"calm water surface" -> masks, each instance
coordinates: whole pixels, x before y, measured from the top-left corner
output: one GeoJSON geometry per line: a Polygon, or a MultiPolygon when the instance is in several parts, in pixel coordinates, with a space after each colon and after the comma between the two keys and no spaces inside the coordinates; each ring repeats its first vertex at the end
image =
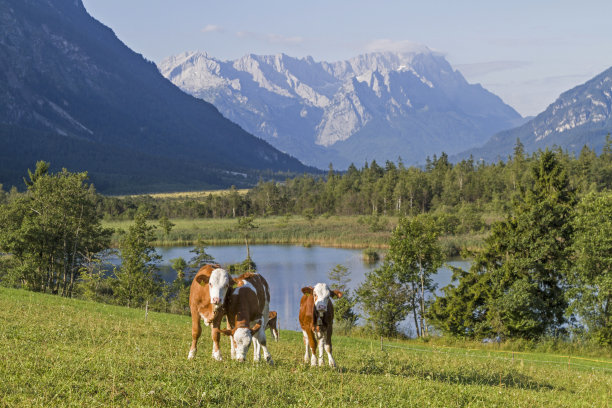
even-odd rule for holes
{"type": "MultiPolygon", "coordinates": [[[[349,269],[351,281],[348,285],[350,289],[355,289],[365,280],[365,274],[378,266],[365,264],[362,260],[362,250],[319,247],[308,247],[285,245],[256,245],[250,247],[252,260],[256,263],[258,272],[268,280],[271,293],[271,302],[270,309],[278,312],[281,329],[299,330],[298,315],[302,287],[328,281],[328,274],[336,265],[341,264],[349,269]]],[[[181,257],[188,261],[194,254],[189,251],[194,247],[165,247],[156,249],[162,257],[161,274],[165,281],[175,280],[176,274],[170,267],[170,259],[181,257]]],[[[241,262],[246,258],[246,250],[244,245],[236,246],[211,246],[206,250],[220,265],[241,262]]],[[[440,289],[450,283],[452,271],[444,265],[433,278],[440,289]]],[[[457,267],[468,268],[471,262],[463,260],[454,260],[447,263],[457,267]]],[[[410,320],[403,325],[404,329],[410,331],[410,320]]]]}

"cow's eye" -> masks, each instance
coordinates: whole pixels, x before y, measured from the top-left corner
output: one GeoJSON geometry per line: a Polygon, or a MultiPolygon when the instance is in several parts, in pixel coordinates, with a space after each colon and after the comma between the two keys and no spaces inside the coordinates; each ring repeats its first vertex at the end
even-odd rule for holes
{"type": "Polygon", "coordinates": [[[212,283],[209,283],[209,286],[212,287],[212,283]]]}

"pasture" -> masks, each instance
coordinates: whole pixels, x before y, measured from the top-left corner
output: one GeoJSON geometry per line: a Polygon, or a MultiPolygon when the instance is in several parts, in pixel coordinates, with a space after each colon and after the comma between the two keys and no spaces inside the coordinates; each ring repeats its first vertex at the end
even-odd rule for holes
{"type": "Polygon", "coordinates": [[[186,360],[191,340],[190,317],[150,312],[146,321],[144,311],[0,287],[0,406],[12,407],[49,406],[219,406],[304,407],[335,406],[381,407],[422,406],[457,407],[461,406],[564,407],[608,407],[612,396],[612,360],[603,358],[573,359],[570,366],[564,356],[529,354],[498,353],[491,350],[446,349],[413,342],[387,342],[383,352],[377,340],[334,336],[334,355],[339,368],[334,370],[327,367],[313,368],[303,364],[302,333],[281,331],[279,343],[268,342],[276,365],[254,364],[250,360],[242,364],[229,360],[229,346],[225,338],[222,345],[224,361],[215,363],[210,356],[211,344],[208,328],[204,328],[195,360],[186,360]]]}

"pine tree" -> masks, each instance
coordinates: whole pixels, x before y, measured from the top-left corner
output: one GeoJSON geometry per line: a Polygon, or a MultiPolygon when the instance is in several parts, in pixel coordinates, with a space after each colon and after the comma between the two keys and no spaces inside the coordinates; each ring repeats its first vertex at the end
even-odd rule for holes
{"type": "Polygon", "coordinates": [[[116,279],[116,296],[119,303],[132,307],[144,306],[145,302],[154,300],[158,295],[161,284],[161,280],[158,274],[158,264],[161,260],[161,256],[156,251],[152,244],[155,239],[154,227],[147,224],[146,215],[141,213],[136,215],[134,219],[134,224],[130,226],[127,233],[120,242],[120,252],[121,266],[115,271],[116,279]]]}

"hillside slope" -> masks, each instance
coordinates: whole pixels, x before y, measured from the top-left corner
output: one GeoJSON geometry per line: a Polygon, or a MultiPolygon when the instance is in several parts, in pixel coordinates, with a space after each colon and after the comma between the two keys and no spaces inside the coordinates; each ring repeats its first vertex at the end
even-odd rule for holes
{"type": "Polygon", "coordinates": [[[115,183],[139,190],[156,189],[168,183],[181,187],[210,187],[244,183],[244,177],[234,173],[255,173],[262,170],[303,172],[309,170],[294,158],[280,152],[261,139],[254,137],[222,116],[212,105],[185,94],[159,74],[155,65],[124,45],[111,30],[94,19],[86,11],[81,0],[0,0],[0,183],[19,184],[20,178],[39,159],[49,160],[55,168],[67,167],[71,170],[90,170],[94,182],[104,191],[115,183]]]}
{"type": "Polygon", "coordinates": [[[224,339],[221,352],[226,360],[219,362],[212,360],[209,328],[204,327],[195,360],[186,360],[191,340],[190,317],[149,312],[147,321],[143,310],[125,308],[0,287],[0,379],[0,405],[15,407],[70,406],[320,406],[482,406],[545,407],[606,406],[612,386],[612,376],[595,363],[573,361],[569,369],[566,357],[519,355],[515,360],[492,349],[477,351],[443,349],[403,342],[386,342],[385,352],[379,351],[379,341],[334,335],[334,356],[339,366],[338,370],[303,365],[302,333],[281,331],[279,343],[271,342],[268,346],[276,365],[228,362],[229,345],[224,339]]]}
{"type": "Polygon", "coordinates": [[[466,158],[471,154],[475,158],[490,161],[507,158],[512,152],[518,138],[522,142],[527,152],[532,152],[548,147],[557,146],[572,152],[579,152],[585,144],[600,154],[605,143],[606,135],[612,132],[612,67],[584,83],[565,92],[543,112],[520,127],[497,133],[481,147],[462,153],[457,157],[466,158]]]}

